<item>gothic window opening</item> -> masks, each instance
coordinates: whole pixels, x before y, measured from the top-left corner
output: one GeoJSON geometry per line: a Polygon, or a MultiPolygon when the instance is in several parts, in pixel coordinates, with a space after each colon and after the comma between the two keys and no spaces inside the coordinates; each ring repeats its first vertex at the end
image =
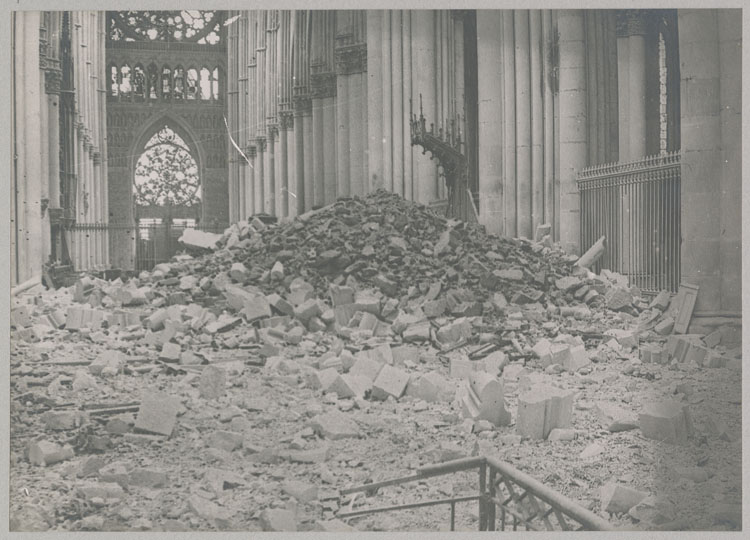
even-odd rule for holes
{"type": "Polygon", "coordinates": [[[158,99],[159,96],[157,92],[159,76],[159,70],[156,66],[156,64],[151,64],[148,68],[148,99],[158,99]]]}
{"type": "Polygon", "coordinates": [[[119,95],[119,74],[117,66],[112,63],[109,68],[109,81],[110,93],[113,97],[119,95]]]}
{"type": "Polygon", "coordinates": [[[131,85],[131,70],[129,65],[125,64],[120,69],[120,80],[119,91],[120,95],[126,99],[130,97],[132,88],[131,85]]]}
{"type": "Polygon", "coordinates": [[[203,67],[200,72],[200,92],[202,100],[209,100],[211,95],[211,76],[209,70],[205,67],[203,67]]]}
{"type": "Polygon", "coordinates": [[[184,70],[181,66],[177,66],[174,71],[174,83],[173,87],[174,91],[174,98],[180,100],[184,99],[184,70]]]}
{"type": "Polygon", "coordinates": [[[146,82],[145,73],[142,65],[139,64],[135,66],[133,74],[133,89],[134,95],[137,100],[142,101],[145,97],[145,90],[146,82]]]}
{"type": "Polygon", "coordinates": [[[171,69],[165,65],[162,70],[162,98],[168,99],[171,95],[171,69]]]}
{"type": "Polygon", "coordinates": [[[150,138],[136,164],[133,191],[136,205],[146,207],[197,207],[201,199],[201,194],[198,165],[185,141],[166,124],[150,138]]]}
{"type": "Polygon", "coordinates": [[[197,96],[198,80],[198,71],[194,68],[190,68],[187,73],[187,100],[195,100],[197,96]]]}

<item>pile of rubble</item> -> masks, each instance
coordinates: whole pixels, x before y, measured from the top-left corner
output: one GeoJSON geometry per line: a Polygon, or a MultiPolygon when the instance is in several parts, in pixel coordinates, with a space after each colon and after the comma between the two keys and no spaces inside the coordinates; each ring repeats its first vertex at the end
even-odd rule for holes
{"type": "MultiPolygon", "coordinates": [[[[73,437],[32,436],[24,445],[26,462],[46,466],[110,450],[119,439],[138,446],[186,436],[177,428],[206,404],[223,404],[217,415],[222,426],[204,440],[213,452],[240,453],[252,462],[322,463],[331,458],[332,446],[313,442],[364,437],[361,425],[350,416],[380,403],[412,403],[417,412],[437,407],[462,422],[462,429],[485,443],[497,435],[504,445],[536,440],[569,441],[579,437],[572,424],[579,382],[614,364],[622,374],[659,380],[663,369],[712,368],[740,369],[740,352],[721,331],[707,336],[671,334],[681,315],[684,297],[662,293],[649,302],[619,274],[605,271],[596,276],[560,250],[541,229],[537,241],[491,237],[479,227],[446,219],[421,206],[380,191],[362,199],[346,199],[283,224],[268,224],[257,218],[231,226],[221,237],[189,233],[183,239],[188,252],[124,282],[83,277],[70,289],[31,291],[16,299],[11,315],[15,353],[12,365],[14,414],[29,416],[48,433],[76,433],[73,437]],[[235,399],[237,387],[258,374],[319,395],[325,407],[309,407],[305,427],[290,439],[287,448],[270,453],[254,435],[245,415],[268,408],[244,394],[235,399]],[[138,388],[140,396],[113,403],[113,395],[125,395],[122,377],[184,377],[178,386],[160,383],[138,388]],[[93,344],[93,358],[55,359],[59,342],[93,344]],[[108,395],[109,403],[90,403],[108,395]],[[39,376],[38,360],[47,371],[39,376]]],[[[684,445],[693,434],[688,389],[676,386],[669,399],[644,404],[639,413],[608,401],[598,401],[593,409],[602,427],[612,434],[639,428],[644,437],[684,445]]],[[[77,464],[92,469],[79,477],[98,476],[78,490],[85,500],[99,504],[123,499],[122,485],[159,488],[159,471],[89,460],[77,464]]],[[[217,528],[227,529],[230,513],[199,493],[190,497],[190,510],[217,528]]],[[[624,510],[621,486],[605,486],[601,510],[625,514],[642,501],[624,510]]],[[[311,503],[310,485],[284,489],[298,501],[311,503]]],[[[273,526],[275,509],[257,517],[265,531],[298,525],[273,526]]],[[[335,511],[325,506],[318,527],[334,527],[335,511]]],[[[714,436],[732,439],[729,428],[714,422],[714,436]]],[[[230,477],[217,481],[222,486],[243,483],[230,477]]],[[[598,452],[597,446],[583,450],[586,458],[598,452]]],[[[636,511],[631,519],[653,524],[636,511]]]]}

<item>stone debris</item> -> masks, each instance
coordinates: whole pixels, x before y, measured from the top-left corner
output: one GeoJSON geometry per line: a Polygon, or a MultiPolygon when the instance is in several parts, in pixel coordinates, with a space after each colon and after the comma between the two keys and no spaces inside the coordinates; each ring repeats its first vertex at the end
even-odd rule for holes
{"type": "Polygon", "coordinates": [[[474,420],[486,420],[496,426],[508,426],[511,422],[511,416],[505,407],[503,383],[488,373],[482,372],[473,372],[462,387],[460,400],[462,412],[465,418],[470,418],[474,420]]]}
{"type": "Polygon", "coordinates": [[[601,488],[601,506],[602,510],[613,514],[627,513],[632,508],[647,498],[649,494],[621,484],[610,482],[601,488]]]}
{"type": "MultiPolygon", "coordinates": [[[[366,197],[345,199],[295,220],[276,223],[255,217],[231,226],[223,236],[186,231],[181,240],[187,252],[136,276],[124,272],[110,281],[83,275],[69,288],[23,295],[12,303],[12,418],[39,435],[12,450],[12,463],[17,455],[63,479],[100,480],[82,485],[93,508],[128,495],[128,507],[115,512],[133,530],[231,529],[238,523],[268,530],[352,531],[334,516],[345,503],[327,496],[323,487],[375,481],[436,461],[503,451],[535,468],[542,456],[566,456],[563,463],[543,480],[586,500],[601,484],[600,510],[635,523],[663,526],[672,515],[667,504],[627,485],[634,479],[616,472],[612,455],[630,455],[634,435],[639,448],[663,442],[685,444],[693,434],[691,413],[697,416],[700,436],[724,450],[738,446],[737,422],[703,410],[708,398],[699,377],[709,368],[719,375],[741,370],[740,338],[732,328],[674,335],[676,315],[667,290],[650,299],[628,284],[627,277],[603,269],[598,275],[580,266],[551,241],[549,226],[540,226],[536,242],[490,236],[477,226],[446,219],[421,206],[380,191],[366,197]],[[161,492],[168,501],[184,501],[159,519],[143,511],[161,492]],[[188,460],[203,467],[189,480],[173,465],[188,460]],[[586,466],[586,479],[571,473],[568,462],[586,466]],[[661,397],[640,398],[649,382],[661,397]]],[[[721,475],[714,466],[686,462],[669,469],[677,481],[713,485],[721,475]]],[[[111,518],[70,520],[76,529],[106,530],[111,518]]],[[[731,510],[718,509],[714,523],[732,527],[738,522],[731,510]]],[[[42,527],[36,514],[28,513],[29,527],[42,527]]]]}
{"type": "Polygon", "coordinates": [[[158,393],[148,392],[143,394],[134,427],[137,430],[169,437],[172,433],[176,424],[176,419],[180,404],[177,398],[172,397],[163,393],[158,393]]]}
{"type": "Polygon", "coordinates": [[[552,429],[557,428],[571,428],[574,392],[545,385],[537,385],[521,394],[518,399],[518,413],[516,423],[517,430],[520,435],[534,439],[546,439],[552,429]]]}
{"type": "Polygon", "coordinates": [[[693,431],[689,407],[675,401],[668,400],[661,402],[646,403],[639,415],[638,421],[641,431],[645,437],[672,444],[686,444],[693,431]]]}

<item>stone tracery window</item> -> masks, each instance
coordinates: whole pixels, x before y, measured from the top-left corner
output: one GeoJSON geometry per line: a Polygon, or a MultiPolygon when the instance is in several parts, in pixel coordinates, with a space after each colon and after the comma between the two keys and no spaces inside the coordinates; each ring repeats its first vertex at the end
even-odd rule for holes
{"type": "Polygon", "coordinates": [[[222,18],[220,12],[195,10],[183,10],[179,11],[117,11],[109,13],[109,38],[114,41],[164,41],[193,42],[213,45],[221,42],[222,18]]]}
{"type": "Polygon", "coordinates": [[[181,206],[190,207],[200,203],[201,195],[197,164],[184,140],[173,130],[166,125],[149,139],[136,165],[133,189],[136,204],[140,206],[181,206]]]}
{"type": "Polygon", "coordinates": [[[138,64],[134,67],[133,78],[133,89],[134,95],[138,101],[145,99],[146,79],[144,70],[142,65],[138,64]]]}
{"type": "Polygon", "coordinates": [[[120,95],[126,98],[130,97],[131,89],[131,71],[129,65],[126,64],[120,67],[119,90],[120,95]]]}
{"type": "Polygon", "coordinates": [[[173,94],[175,99],[180,99],[180,100],[184,98],[184,69],[178,65],[174,70],[173,79],[173,94]]]}

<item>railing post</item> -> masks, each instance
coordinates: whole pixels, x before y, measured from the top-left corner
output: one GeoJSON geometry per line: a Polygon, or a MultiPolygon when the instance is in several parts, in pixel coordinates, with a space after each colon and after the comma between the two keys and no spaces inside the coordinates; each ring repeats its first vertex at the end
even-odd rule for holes
{"type": "Polygon", "coordinates": [[[489,492],[487,504],[487,514],[488,526],[487,530],[491,531],[495,531],[496,519],[496,506],[494,501],[496,497],[496,471],[490,465],[489,474],[489,492]]]}
{"type": "Polygon", "coordinates": [[[479,467],[479,519],[479,531],[487,531],[486,498],[486,462],[482,461],[479,467]]]}

